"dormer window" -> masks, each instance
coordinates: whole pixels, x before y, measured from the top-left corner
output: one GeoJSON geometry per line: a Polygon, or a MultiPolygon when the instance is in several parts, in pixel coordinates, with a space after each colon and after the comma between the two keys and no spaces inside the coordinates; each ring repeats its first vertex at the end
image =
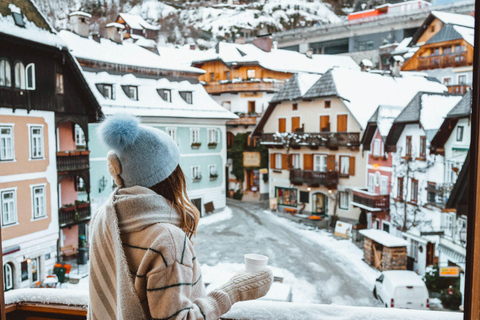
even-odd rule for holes
{"type": "Polygon", "coordinates": [[[122,86],[122,88],[125,93],[130,99],[134,100],[138,100],[138,86],[122,86]]]}
{"type": "Polygon", "coordinates": [[[106,99],[110,99],[114,100],[115,98],[115,87],[111,84],[96,84],[96,86],[99,91],[106,99]]]}
{"type": "Polygon", "coordinates": [[[182,97],[188,104],[192,104],[193,102],[192,92],[190,91],[181,91],[179,92],[182,97]]]}
{"type": "Polygon", "coordinates": [[[172,102],[171,97],[171,90],[167,89],[157,89],[157,91],[160,96],[164,101],[168,102],[172,102]]]}

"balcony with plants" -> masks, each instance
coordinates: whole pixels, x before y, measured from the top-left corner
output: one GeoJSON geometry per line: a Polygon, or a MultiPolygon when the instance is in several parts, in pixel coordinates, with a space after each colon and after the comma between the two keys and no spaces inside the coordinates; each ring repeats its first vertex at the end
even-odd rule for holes
{"type": "Polygon", "coordinates": [[[316,150],[320,147],[326,147],[335,150],[341,147],[358,148],[360,145],[360,132],[330,132],[312,133],[297,132],[293,133],[266,133],[261,135],[261,144],[270,148],[285,148],[287,145],[294,149],[298,149],[302,147],[308,147],[313,150],[316,150]]]}

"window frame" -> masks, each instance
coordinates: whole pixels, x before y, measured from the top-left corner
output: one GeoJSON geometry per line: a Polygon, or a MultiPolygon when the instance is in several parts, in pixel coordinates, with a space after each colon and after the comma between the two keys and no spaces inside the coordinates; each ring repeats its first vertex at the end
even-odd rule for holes
{"type": "Polygon", "coordinates": [[[296,154],[292,154],[292,164],[291,164],[293,169],[301,169],[301,165],[300,154],[298,153],[294,153],[296,154]]]}
{"type": "Polygon", "coordinates": [[[455,214],[452,212],[444,212],[444,232],[445,236],[449,238],[449,239],[453,239],[454,234],[455,234],[454,230],[455,226],[455,214]],[[451,224],[451,226],[448,225],[451,224]]]}
{"type": "MultiPolygon", "coordinates": [[[[65,93],[64,86],[64,80],[63,73],[59,72],[56,72],[55,79],[55,93],[59,95],[61,95],[65,93]]],[[[105,97],[104,93],[102,92],[102,95],[105,97]]],[[[102,86],[102,91],[103,91],[103,87],[102,86]]],[[[103,86],[105,86],[104,84],[103,86]]]]}
{"type": "Polygon", "coordinates": [[[217,145],[218,143],[218,130],[215,128],[209,128],[207,132],[208,138],[208,144],[211,145],[217,145]],[[212,141],[212,134],[214,138],[212,141]]]}
{"type": "MultiPolygon", "coordinates": [[[[14,125],[16,124],[5,123],[1,123],[0,126],[0,162],[8,162],[15,161],[15,152],[14,125]],[[3,129],[9,129],[11,130],[10,134],[11,146],[10,148],[11,158],[2,158],[2,145],[3,135],[1,131],[3,129]]],[[[7,148],[4,149],[7,150],[7,148]]]]}
{"type": "Polygon", "coordinates": [[[327,171],[327,154],[313,154],[313,171],[316,172],[321,172],[326,173],[327,171]],[[317,169],[315,168],[320,167],[320,170],[315,170],[317,169]],[[322,164],[322,159],[324,159],[323,163],[322,164]],[[319,161],[315,159],[320,159],[319,161]],[[324,166],[324,170],[321,170],[323,168],[324,166]]]}
{"type": "Polygon", "coordinates": [[[373,173],[368,173],[368,183],[367,188],[369,193],[375,193],[376,186],[375,185],[375,174],[373,173]]]}
{"type": "Polygon", "coordinates": [[[21,61],[16,61],[14,64],[14,78],[13,82],[14,86],[15,89],[26,90],[26,77],[25,66],[23,62],[21,61]],[[21,69],[17,71],[17,66],[21,69]],[[21,83],[17,83],[18,80],[21,83]]]}
{"type": "Polygon", "coordinates": [[[2,57],[1,59],[0,57],[0,80],[4,79],[3,80],[3,84],[2,85],[0,81],[0,87],[12,87],[12,71],[10,61],[6,58],[2,57]]]}
{"type": "Polygon", "coordinates": [[[404,190],[405,184],[404,186],[405,181],[404,177],[397,177],[397,183],[396,187],[397,195],[397,199],[403,201],[405,196],[403,192],[404,192],[404,190]]]}
{"type": "Polygon", "coordinates": [[[36,83],[35,68],[35,64],[33,63],[29,63],[25,68],[25,86],[26,90],[35,90],[36,88],[36,83]],[[31,73],[30,75],[28,74],[31,73]]]}
{"type": "Polygon", "coordinates": [[[219,177],[218,176],[218,174],[217,165],[215,164],[210,164],[212,165],[208,165],[208,170],[210,179],[215,178],[219,177]],[[212,168],[215,168],[215,174],[212,175],[212,168]]]}
{"type": "Polygon", "coordinates": [[[380,194],[383,195],[387,195],[389,194],[388,187],[388,183],[389,179],[388,176],[381,175],[380,180],[380,194]],[[384,188],[383,186],[384,184],[384,188]]]}
{"type": "Polygon", "coordinates": [[[412,136],[406,136],[405,139],[405,157],[407,158],[412,157],[412,136]]]}
{"type": "Polygon", "coordinates": [[[128,86],[128,96],[130,99],[138,101],[138,86],[128,86]]]}
{"type": "Polygon", "coordinates": [[[30,156],[29,160],[44,160],[45,158],[45,152],[44,131],[44,126],[41,124],[28,124],[29,130],[29,156],[30,156]],[[39,137],[40,141],[39,139],[39,144],[41,147],[41,156],[33,156],[34,152],[33,139],[38,139],[39,137]],[[34,130],[36,129],[40,129],[40,133],[37,137],[36,133],[34,137],[33,129],[34,130]]]}
{"type": "Polygon", "coordinates": [[[375,138],[373,144],[373,156],[376,157],[380,157],[381,155],[381,140],[377,138],[375,138]],[[378,147],[377,145],[378,143],[378,147]]]}
{"type": "Polygon", "coordinates": [[[0,199],[1,221],[1,228],[14,225],[18,224],[17,202],[17,188],[15,187],[16,188],[1,189],[0,192],[0,199]],[[4,209],[5,201],[4,196],[8,193],[12,193],[13,195],[12,200],[7,202],[12,204],[12,211],[11,216],[12,218],[8,220],[8,223],[5,223],[5,213],[4,209]]]}
{"type": "Polygon", "coordinates": [[[418,181],[419,180],[411,178],[410,195],[410,201],[416,203],[418,202],[418,195],[419,191],[418,186],[418,181]]]}
{"type": "Polygon", "coordinates": [[[324,100],[324,109],[331,109],[331,100],[324,100]]]}
{"type": "Polygon", "coordinates": [[[422,159],[426,159],[427,153],[427,140],[426,136],[420,136],[419,147],[419,157],[422,159]]]}
{"type": "Polygon", "coordinates": [[[193,165],[195,166],[191,166],[191,169],[192,179],[195,183],[195,181],[200,181],[202,177],[201,174],[201,169],[200,165],[193,165]],[[196,175],[195,173],[196,170],[196,175]]]}
{"type": "Polygon", "coordinates": [[[293,207],[297,208],[299,198],[298,200],[299,193],[297,188],[291,188],[287,187],[275,186],[275,197],[277,198],[278,204],[279,205],[289,207],[293,207]],[[285,192],[288,192],[287,199],[288,197],[288,203],[285,203],[284,198],[285,200],[285,192]],[[280,194],[280,190],[282,194],[281,196],[280,194]],[[281,197],[282,201],[279,201],[281,197]]]}
{"type": "Polygon", "coordinates": [[[275,170],[282,170],[282,154],[280,153],[275,153],[275,170]]]}
{"type": "Polygon", "coordinates": [[[339,199],[338,204],[338,208],[342,210],[349,210],[350,204],[349,193],[346,191],[339,191],[338,193],[339,199]],[[346,206],[343,205],[347,204],[346,205],[346,206]],[[347,200],[342,200],[345,199],[347,200]],[[345,203],[343,202],[346,201],[345,203]]]}
{"type": "Polygon", "coordinates": [[[255,69],[247,69],[247,79],[254,79],[255,77],[255,69]]]}
{"type": "Polygon", "coordinates": [[[30,186],[31,190],[32,208],[32,221],[37,220],[39,220],[47,217],[48,216],[47,211],[47,193],[46,184],[38,184],[36,185],[32,185],[30,186]],[[42,206],[43,212],[41,215],[37,215],[36,209],[37,209],[36,201],[37,197],[35,193],[37,189],[42,189],[43,191],[43,195],[42,206]]]}
{"type": "Polygon", "coordinates": [[[168,135],[177,143],[177,128],[175,127],[166,127],[165,130],[168,135]]]}
{"type": "Polygon", "coordinates": [[[468,78],[467,74],[458,74],[457,77],[457,84],[460,85],[467,85],[467,82],[468,78]],[[463,78],[465,79],[465,82],[461,83],[463,82],[460,82],[460,79],[463,78]]]}
{"type": "Polygon", "coordinates": [[[350,156],[346,155],[340,155],[339,158],[339,172],[340,176],[348,177],[350,174],[350,156]],[[343,162],[346,162],[346,172],[342,172],[344,171],[343,162]],[[348,160],[345,160],[346,159],[348,160]]]}
{"type": "Polygon", "coordinates": [[[457,125],[456,136],[456,142],[463,142],[464,132],[464,127],[463,125],[459,125],[458,127],[457,125]],[[459,132],[460,134],[460,139],[459,136],[459,132]]]}
{"type": "Polygon", "coordinates": [[[86,140],[84,132],[80,125],[76,124],[75,125],[75,143],[78,148],[78,146],[82,147],[86,147],[86,140]]]}
{"type": "Polygon", "coordinates": [[[201,143],[200,140],[200,128],[191,128],[190,137],[191,144],[196,144],[201,143]]]}

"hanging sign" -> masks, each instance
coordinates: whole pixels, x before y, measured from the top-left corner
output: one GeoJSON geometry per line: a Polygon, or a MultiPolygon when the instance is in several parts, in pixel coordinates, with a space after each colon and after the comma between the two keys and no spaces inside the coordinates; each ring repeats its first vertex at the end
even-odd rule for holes
{"type": "Polygon", "coordinates": [[[443,277],[459,277],[460,271],[459,267],[441,267],[439,271],[439,275],[443,277]]]}

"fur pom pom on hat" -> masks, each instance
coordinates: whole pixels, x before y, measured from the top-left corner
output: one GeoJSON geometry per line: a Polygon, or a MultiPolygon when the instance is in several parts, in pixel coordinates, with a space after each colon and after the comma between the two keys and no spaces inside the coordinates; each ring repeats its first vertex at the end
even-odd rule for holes
{"type": "Polygon", "coordinates": [[[150,187],[168,178],[178,165],[180,156],[179,148],[170,136],[161,130],[146,126],[140,124],[139,119],[133,116],[120,114],[108,117],[100,126],[99,131],[100,137],[107,146],[112,149],[118,160],[114,172],[118,175],[113,177],[118,181],[123,181],[123,187],[129,187],[137,185],[146,187],[150,187]],[[121,180],[117,180],[118,176],[121,177],[121,180]]]}

